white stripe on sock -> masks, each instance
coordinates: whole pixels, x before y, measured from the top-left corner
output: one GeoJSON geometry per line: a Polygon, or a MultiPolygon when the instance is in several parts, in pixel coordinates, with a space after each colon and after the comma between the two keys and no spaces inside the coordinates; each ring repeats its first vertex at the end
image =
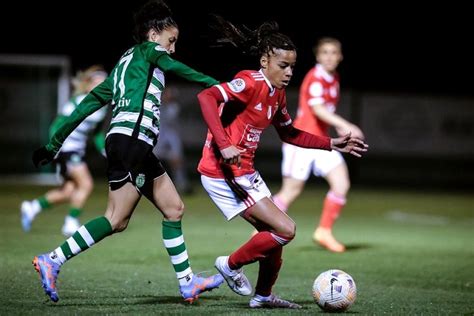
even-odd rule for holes
{"type": "Polygon", "coordinates": [[[184,277],[192,273],[192,271],[190,267],[189,267],[183,271],[179,272],[176,272],[177,278],[179,279],[184,277]]]}
{"type": "Polygon", "coordinates": [[[173,248],[180,245],[184,243],[184,239],[183,235],[179,235],[181,236],[171,239],[163,239],[163,241],[165,245],[166,248],[173,248]]]}
{"type": "Polygon", "coordinates": [[[71,250],[71,251],[74,255],[78,254],[81,250],[81,249],[77,243],[74,239],[75,238],[71,237],[67,239],[67,242],[71,250]]]}
{"type": "Polygon", "coordinates": [[[176,265],[181,263],[188,259],[188,254],[186,250],[179,254],[174,256],[170,256],[171,260],[173,265],[176,265]]]}
{"type": "Polygon", "coordinates": [[[83,224],[78,230],[79,233],[84,240],[90,248],[93,244],[94,245],[95,242],[90,234],[87,230],[83,224]]]}
{"type": "Polygon", "coordinates": [[[289,243],[289,240],[271,233],[271,235],[275,241],[276,241],[280,244],[284,246],[285,245],[289,243]]]}
{"type": "Polygon", "coordinates": [[[64,254],[62,249],[60,248],[62,247],[59,247],[53,250],[55,251],[57,256],[58,256],[59,263],[62,264],[67,260],[65,255],[64,254]]]}

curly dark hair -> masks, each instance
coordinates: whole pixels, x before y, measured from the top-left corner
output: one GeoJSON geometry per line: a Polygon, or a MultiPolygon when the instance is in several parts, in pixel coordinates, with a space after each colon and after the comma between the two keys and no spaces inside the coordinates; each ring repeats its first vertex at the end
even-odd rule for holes
{"type": "Polygon", "coordinates": [[[289,37],[279,32],[279,27],[277,22],[273,21],[269,21],[262,23],[257,29],[252,30],[245,26],[237,27],[233,24],[222,17],[217,15],[211,15],[210,27],[220,35],[215,39],[218,45],[229,44],[239,49],[244,53],[258,56],[267,55],[274,52],[274,49],[292,50],[296,50],[296,47],[289,37]]]}
{"type": "Polygon", "coordinates": [[[150,29],[154,29],[155,31],[160,32],[169,27],[174,27],[178,28],[177,24],[174,20],[172,16],[172,12],[164,1],[160,0],[152,0],[146,3],[135,12],[134,17],[135,26],[134,33],[134,39],[139,43],[143,42],[147,40],[148,33],[150,29]]]}

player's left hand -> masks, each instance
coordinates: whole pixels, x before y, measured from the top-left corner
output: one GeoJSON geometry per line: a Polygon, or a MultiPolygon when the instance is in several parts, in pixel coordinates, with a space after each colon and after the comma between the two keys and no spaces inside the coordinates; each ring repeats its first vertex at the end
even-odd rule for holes
{"type": "Polygon", "coordinates": [[[32,160],[36,168],[37,168],[50,162],[54,159],[55,155],[54,153],[50,151],[44,146],[34,151],[32,156],[32,160]]]}
{"type": "Polygon", "coordinates": [[[348,153],[357,157],[362,157],[361,153],[366,152],[369,146],[362,140],[351,136],[350,132],[343,136],[336,138],[331,138],[331,149],[344,153],[348,153]]]}

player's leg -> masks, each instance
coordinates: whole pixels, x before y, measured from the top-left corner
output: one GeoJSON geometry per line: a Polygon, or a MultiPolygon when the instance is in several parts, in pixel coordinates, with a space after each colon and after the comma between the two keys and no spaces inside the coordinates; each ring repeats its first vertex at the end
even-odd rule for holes
{"type": "Polygon", "coordinates": [[[85,204],[93,189],[93,180],[86,163],[82,162],[68,168],[68,176],[75,183],[75,188],[70,197],[70,205],[69,214],[65,218],[65,222],[62,228],[62,233],[67,236],[72,235],[80,226],[79,218],[82,213],[85,204]]]}
{"type": "Polygon", "coordinates": [[[145,179],[143,186],[139,188],[144,195],[149,199],[164,216],[162,223],[162,236],[165,247],[169,255],[178,280],[181,294],[186,301],[192,302],[197,299],[199,294],[203,292],[212,290],[222,284],[223,280],[220,275],[216,275],[206,278],[194,275],[190,265],[181,222],[184,211],[184,204],[170,178],[162,166],[160,161],[154,156],[150,156],[144,176],[150,180],[145,179]]]}
{"type": "Polygon", "coordinates": [[[311,172],[313,160],[313,154],[314,150],[302,148],[289,144],[284,143],[282,146],[282,154],[283,156],[281,168],[283,179],[282,186],[277,194],[275,194],[272,198],[274,202],[282,211],[286,212],[295,199],[300,195],[304,188],[305,183],[309,177],[311,172]]]}
{"type": "Polygon", "coordinates": [[[140,198],[139,194],[134,186],[129,182],[120,188],[109,192],[108,206],[105,215],[94,219],[82,226],[70,237],[59,246],[51,252],[36,256],[33,261],[34,266],[40,276],[44,290],[51,300],[55,302],[59,300],[56,288],[56,280],[61,266],[67,261],[91,247],[106,237],[116,232],[123,231],[127,226],[129,220],[140,198]]]}
{"type": "Polygon", "coordinates": [[[287,215],[279,210],[267,199],[262,199],[244,213],[243,217],[261,231],[252,237],[249,241],[232,254],[229,258],[229,267],[237,267],[259,260],[259,273],[254,297],[250,301],[249,305],[253,308],[301,308],[300,305],[279,298],[272,293],[272,289],[277,279],[282,263],[282,254],[283,246],[290,242],[295,236],[296,225],[287,215]],[[261,230],[262,227],[269,227],[265,230],[261,230]]]}
{"type": "Polygon", "coordinates": [[[324,200],[322,214],[318,225],[313,236],[314,241],[331,251],[336,252],[345,252],[345,246],[334,238],[332,231],[333,226],[336,220],[339,216],[346,202],[346,196],[350,187],[350,183],[347,166],[342,158],[338,164],[329,170],[324,176],[329,185],[329,191],[324,200]]]}
{"type": "Polygon", "coordinates": [[[69,201],[70,198],[74,190],[74,182],[65,180],[61,187],[50,190],[40,197],[31,201],[23,201],[21,205],[21,218],[23,230],[27,232],[31,229],[31,225],[36,216],[43,211],[46,210],[55,205],[69,201]]]}

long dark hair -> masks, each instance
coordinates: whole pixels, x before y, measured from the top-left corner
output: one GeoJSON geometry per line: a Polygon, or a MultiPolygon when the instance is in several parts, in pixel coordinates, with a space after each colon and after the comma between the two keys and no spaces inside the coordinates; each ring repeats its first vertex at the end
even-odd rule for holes
{"type": "Polygon", "coordinates": [[[134,17],[134,22],[135,26],[134,33],[134,39],[139,43],[143,42],[147,40],[147,36],[150,29],[153,29],[159,33],[165,29],[169,27],[178,27],[172,16],[172,12],[164,1],[160,0],[151,0],[145,4],[135,12],[134,17]]]}
{"type": "Polygon", "coordinates": [[[211,15],[211,20],[210,27],[216,32],[215,37],[216,44],[219,45],[229,44],[241,50],[243,53],[257,56],[268,55],[274,52],[274,49],[292,50],[296,50],[296,47],[289,37],[279,32],[279,27],[277,22],[273,21],[269,21],[262,23],[257,29],[252,30],[245,26],[238,27],[226,20],[222,17],[217,15],[211,15]]]}

